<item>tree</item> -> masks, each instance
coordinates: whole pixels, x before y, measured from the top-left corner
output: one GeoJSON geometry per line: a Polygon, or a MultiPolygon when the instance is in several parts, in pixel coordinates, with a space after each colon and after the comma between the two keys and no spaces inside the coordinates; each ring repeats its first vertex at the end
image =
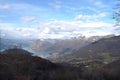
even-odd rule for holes
{"type": "Polygon", "coordinates": [[[0,52],[2,48],[1,49],[2,41],[1,43],[2,38],[1,31],[0,29],[0,52]]]}
{"type": "Polygon", "coordinates": [[[101,58],[105,64],[107,64],[111,62],[112,60],[112,59],[109,53],[101,53],[100,57],[101,55],[101,58]]]}
{"type": "Polygon", "coordinates": [[[116,23],[117,21],[116,26],[118,26],[120,29],[120,0],[117,0],[116,7],[114,9],[113,19],[115,19],[116,23]]]}

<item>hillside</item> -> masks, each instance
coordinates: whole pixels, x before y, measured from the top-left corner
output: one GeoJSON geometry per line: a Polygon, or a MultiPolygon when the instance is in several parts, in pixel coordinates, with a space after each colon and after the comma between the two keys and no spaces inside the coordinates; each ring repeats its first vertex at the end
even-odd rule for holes
{"type": "MultiPolygon", "coordinates": [[[[92,66],[86,67],[86,65],[81,64],[81,66],[77,67],[75,67],[66,63],[60,63],[62,64],[54,63],[50,62],[50,61],[36,56],[32,56],[32,53],[29,52],[21,49],[9,49],[0,53],[0,80],[119,80],[120,78],[119,73],[120,73],[119,69],[120,65],[120,60],[112,62],[113,63],[107,64],[106,64],[98,66],[92,66]],[[113,74],[112,72],[114,72],[114,76],[113,74]]],[[[92,65],[96,65],[96,63],[92,63],[92,65]]]]}
{"type": "Polygon", "coordinates": [[[119,57],[120,59],[120,52],[119,54],[120,50],[120,36],[113,36],[115,37],[107,38],[103,38],[90,44],[89,45],[79,49],[79,50],[76,51],[71,54],[66,55],[60,58],[56,59],[56,61],[61,62],[71,62],[71,63],[83,61],[88,61],[88,62],[92,60],[97,60],[107,62],[113,61],[118,59],[119,57]]]}
{"type": "Polygon", "coordinates": [[[80,77],[76,77],[79,75],[79,72],[73,68],[67,67],[67,68],[62,65],[53,63],[49,61],[42,58],[36,56],[32,56],[32,53],[29,52],[21,49],[10,49],[6,50],[2,52],[1,51],[0,58],[0,80],[72,80],[76,78],[76,79],[77,80],[77,78],[80,79],[80,77]]]}
{"type": "Polygon", "coordinates": [[[105,75],[107,75],[106,78],[110,80],[116,80],[114,79],[119,80],[120,80],[120,76],[119,78],[120,74],[120,59],[118,60],[117,60],[111,63],[106,65],[102,68],[104,68],[105,75]]]}

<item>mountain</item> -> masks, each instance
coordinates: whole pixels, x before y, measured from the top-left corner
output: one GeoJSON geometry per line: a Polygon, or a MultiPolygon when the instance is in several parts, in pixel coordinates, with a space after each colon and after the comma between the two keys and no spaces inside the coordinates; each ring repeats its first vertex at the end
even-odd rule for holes
{"type": "Polygon", "coordinates": [[[119,59],[115,61],[114,61],[111,63],[97,66],[94,64],[93,63],[91,67],[85,67],[82,73],[82,76],[83,80],[120,80],[120,59],[119,59]]]}
{"type": "Polygon", "coordinates": [[[114,61],[111,63],[103,66],[102,69],[99,69],[103,72],[104,78],[106,78],[108,80],[120,80],[120,59],[119,59],[115,61],[114,61]]]}
{"type": "Polygon", "coordinates": [[[76,51],[81,48],[86,46],[91,43],[103,38],[107,38],[115,36],[116,35],[110,34],[112,35],[100,36],[96,36],[84,37],[86,36],[80,37],[75,37],[68,39],[44,39],[44,40],[42,39],[34,40],[30,46],[30,48],[34,51],[39,55],[42,55],[49,58],[56,58],[60,57],[64,55],[74,53],[72,52],[76,51]]]}
{"type": "Polygon", "coordinates": [[[30,47],[31,49],[35,51],[35,52],[44,56],[46,56],[50,58],[57,58],[66,54],[70,54],[79,49],[80,48],[81,48],[91,43],[92,42],[93,42],[100,39],[102,37],[98,36],[93,36],[90,40],[88,37],[88,39],[84,37],[85,38],[75,38],[61,40],[63,39],[60,40],[56,39],[43,40],[39,39],[35,41],[33,41],[30,47]]]}
{"type": "Polygon", "coordinates": [[[18,47],[25,48],[29,46],[30,42],[31,41],[33,40],[20,39],[11,39],[5,38],[1,38],[0,45],[0,50],[8,49],[11,48],[18,47]]]}
{"type": "Polygon", "coordinates": [[[0,80],[73,80],[77,79],[76,80],[80,79],[78,70],[75,69],[69,66],[68,67],[64,66],[61,64],[53,63],[48,60],[44,59],[40,57],[34,56],[31,55],[33,54],[29,52],[22,49],[9,49],[7,50],[6,50],[0,53],[0,80]]]}
{"type": "Polygon", "coordinates": [[[98,66],[94,66],[96,65],[96,63],[92,63],[92,66],[87,67],[82,65],[78,67],[75,67],[66,63],[67,64],[63,63],[59,64],[57,63],[53,63],[48,60],[42,58],[37,56],[33,56],[32,54],[34,54],[22,49],[18,49],[14,48],[15,49],[8,49],[1,52],[0,53],[0,80],[119,80],[120,78],[119,73],[120,75],[120,69],[119,71],[120,64],[120,60],[115,61],[111,63],[98,66]]]}
{"type": "Polygon", "coordinates": [[[90,43],[85,40],[81,39],[74,38],[72,39],[59,40],[57,39],[47,39],[43,40],[39,39],[12,39],[2,38],[0,42],[0,50],[3,51],[1,50],[17,47],[21,48],[31,51],[29,52],[34,52],[35,54],[36,55],[44,57],[49,57],[47,56],[52,57],[55,53],[59,53],[58,56],[65,54],[68,54],[75,50],[80,48],[81,47],[85,46],[86,45],[90,43]]]}
{"type": "Polygon", "coordinates": [[[33,53],[38,56],[45,57],[46,59],[46,57],[50,59],[50,58],[54,58],[55,59],[64,55],[73,53],[74,52],[81,48],[86,46],[91,43],[96,41],[104,37],[105,38],[115,36],[113,35],[109,35],[105,36],[93,36],[86,38],[88,37],[77,37],[76,39],[76,37],[68,39],[21,39],[1,38],[0,45],[0,49],[1,51],[5,49],[14,48],[16,47],[24,49],[29,51],[33,53]]]}
{"type": "Polygon", "coordinates": [[[88,62],[93,60],[97,60],[101,61],[105,63],[109,63],[110,62],[118,59],[119,57],[120,59],[120,52],[119,54],[120,50],[120,36],[115,36],[113,37],[107,38],[103,38],[97,41],[93,42],[90,44],[84,47],[79,49],[79,50],[76,51],[71,54],[66,55],[61,57],[61,58],[56,59],[56,61],[61,62],[66,62],[75,63],[73,62],[79,63],[81,61],[86,61],[88,62]]]}

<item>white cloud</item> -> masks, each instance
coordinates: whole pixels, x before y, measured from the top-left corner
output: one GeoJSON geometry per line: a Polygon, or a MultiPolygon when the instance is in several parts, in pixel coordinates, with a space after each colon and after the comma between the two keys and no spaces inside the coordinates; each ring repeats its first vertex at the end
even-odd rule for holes
{"type": "Polygon", "coordinates": [[[23,31],[22,30],[21,28],[16,28],[15,30],[19,32],[23,31]]]}
{"type": "Polygon", "coordinates": [[[104,4],[102,1],[94,1],[94,5],[97,7],[102,8],[108,8],[109,6],[104,4]]]}
{"type": "Polygon", "coordinates": [[[97,28],[108,27],[106,28],[113,26],[109,23],[101,22],[86,22],[88,23],[83,23],[79,25],[79,27],[90,28],[97,28]]]}
{"type": "Polygon", "coordinates": [[[6,5],[0,5],[0,10],[10,10],[11,8],[12,7],[8,4],[4,4],[6,5]]]}
{"type": "Polygon", "coordinates": [[[77,36],[81,36],[81,34],[86,36],[101,35],[105,35],[111,33],[112,24],[103,22],[85,22],[87,23],[82,22],[72,21],[73,22],[61,21],[50,21],[52,22],[45,23],[42,25],[40,25],[44,27],[43,31],[39,34],[39,37],[42,38],[42,37],[45,38],[67,38],[77,36]],[[93,32],[91,31],[97,31],[93,33],[89,33],[91,32],[93,32]],[[102,30],[105,29],[104,31],[102,30]]]}
{"type": "Polygon", "coordinates": [[[50,29],[47,27],[46,26],[42,33],[47,34],[50,32],[50,29]]]}
{"type": "Polygon", "coordinates": [[[59,10],[61,9],[62,5],[61,6],[61,1],[57,0],[54,1],[56,2],[50,3],[48,4],[54,8],[54,9],[59,10]]]}
{"type": "Polygon", "coordinates": [[[29,38],[27,37],[32,37],[32,34],[28,32],[28,33],[23,34],[23,36],[29,38]]]}
{"type": "Polygon", "coordinates": [[[86,15],[80,14],[75,17],[76,20],[95,20],[101,18],[106,17],[108,14],[104,12],[104,13],[95,14],[91,15],[86,15]]]}
{"type": "Polygon", "coordinates": [[[54,39],[58,39],[65,38],[65,35],[61,34],[40,34],[39,33],[38,38],[46,39],[47,38],[54,39]]]}
{"type": "Polygon", "coordinates": [[[80,7],[80,10],[88,10],[92,11],[96,13],[99,13],[101,11],[93,7],[91,7],[87,6],[89,7],[80,7]]]}
{"type": "MultiPolygon", "coordinates": [[[[58,38],[56,39],[63,38],[67,38],[81,36],[81,34],[87,36],[100,35],[104,35],[114,33],[111,31],[115,28],[111,26],[113,25],[112,24],[103,22],[87,22],[73,21],[69,22],[71,21],[50,21],[46,22],[39,24],[36,26],[32,25],[34,26],[28,27],[16,27],[16,25],[9,24],[5,23],[7,24],[3,26],[3,24],[2,26],[4,27],[0,27],[2,31],[8,34],[9,33],[14,36],[15,35],[16,37],[25,38],[52,38],[52,39],[55,38],[53,39],[58,38]]],[[[0,24],[1,26],[2,23],[0,24]]]]}
{"type": "Polygon", "coordinates": [[[22,19],[22,20],[26,22],[30,22],[35,20],[36,18],[33,16],[25,16],[20,18],[22,19]]]}
{"type": "Polygon", "coordinates": [[[59,4],[55,4],[54,6],[56,10],[59,10],[61,7],[61,5],[59,4]]]}
{"type": "Polygon", "coordinates": [[[86,31],[81,34],[84,35],[84,33],[86,37],[95,36],[103,36],[107,35],[112,34],[112,32],[108,32],[98,31],[90,32],[92,31],[86,31]]]}

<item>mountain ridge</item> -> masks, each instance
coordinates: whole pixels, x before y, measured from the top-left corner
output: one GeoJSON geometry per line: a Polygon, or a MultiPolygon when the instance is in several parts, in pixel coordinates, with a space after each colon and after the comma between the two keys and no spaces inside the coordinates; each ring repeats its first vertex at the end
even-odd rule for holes
{"type": "Polygon", "coordinates": [[[89,58],[90,59],[97,59],[101,58],[102,55],[106,55],[114,57],[120,56],[119,51],[120,53],[120,42],[119,44],[120,40],[120,36],[113,36],[115,37],[107,38],[103,38],[88,45],[84,47],[79,49],[79,50],[76,51],[71,54],[66,55],[60,58],[58,58],[58,62],[62,60],[64,61],[68,59],[68,61],[72,60],[73,59],[79,59],[77,60],[89,58]]]}

